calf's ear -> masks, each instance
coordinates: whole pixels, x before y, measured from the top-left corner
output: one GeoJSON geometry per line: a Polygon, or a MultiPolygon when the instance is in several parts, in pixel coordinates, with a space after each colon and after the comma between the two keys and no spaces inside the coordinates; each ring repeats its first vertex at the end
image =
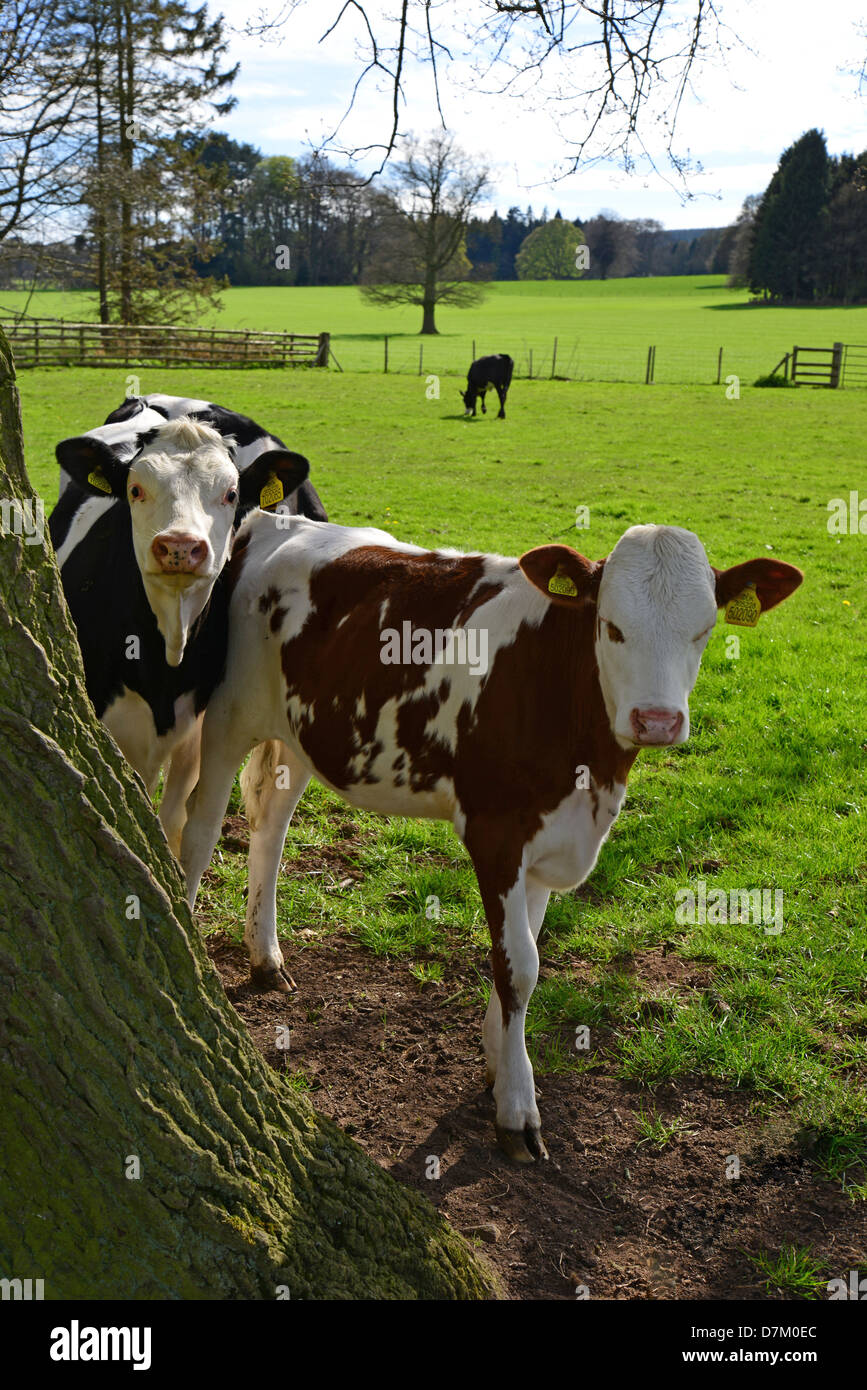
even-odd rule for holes
{"type": "Polygon", "coordinates": [[[804,580],[803,572],[795,566],[767,557],[760,557],[739,564],[722,571],[712,567],[715,578],[715,593],[718,607],[725,607],[728,602],[742,593],[747,587],[754,586],[762,611],[769,610],[790,596],[804,580]]]}
{"type": "Polygon", "coordinates": [[[84,435],[63,440],[56,447],[56,456],[59,464],[83,490],[97,496],[111,496],[125,498],[128,473],[128,465],[122,464],[106,443],[91,436],[84,435]]]}
{"type": "Polygon", "coordinates": [[[595,603],[605,561],[592,562],[573,549],[564,545],[552,544],[533,548],[520,557],[519,564],[527,579],[554,603],[575,608],[587,602],[595,603]]]}
{"type": "Polygon", "coordinates": [[[239,482],[240,504],[245,508],[258,506],[264,509],[277,505],[298,488],[309,475],[310,468],[309,461],[299,454],[286,450],[276,449],[267,451],[260,455],[241,473],[239,482]]]}

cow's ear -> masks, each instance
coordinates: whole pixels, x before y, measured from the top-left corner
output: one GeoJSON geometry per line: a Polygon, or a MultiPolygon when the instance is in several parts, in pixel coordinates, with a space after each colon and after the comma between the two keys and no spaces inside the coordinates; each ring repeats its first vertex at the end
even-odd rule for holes
{"type": "Polygon", "coordinates": [[[769,610],[790,596],[801,583],[804,577],[803,572],[795,566],[767,557],[759,557],[721,571],[714,568],[716,600],[718,607],[724,607],[733,599],[739,597],[747,588],[754,588],[763,612],[769,610]]]}
{"type": "Polygon", "coordinates": [[[240,475],[239,489],[241,506],[247,508],[258,506],[264,509],[277,505],[298,488],[308,478],[310,469],[309,461],[299,454],[281,449],[267,451],[257,457],[240,475]]]}
{"type": "Polygon", "coordinates": [[[87,435],[62,440],[56,447],[56,456],[59,464],[83,490],[97,496],[111,496],[125,498],[128,473],[128,466],[121,463],[113,451],[103,441],[87,435]]]}
{"type": "Polygon", "coordinates": [[[573,549],[564,545],[553,544],[533,548],[519,559],[519,564],[527,579],[553,602],[570,607],[577,607],[588,602],[595,602],[603,570],[604,560],[596,562],[590,561],[573,549]]]}

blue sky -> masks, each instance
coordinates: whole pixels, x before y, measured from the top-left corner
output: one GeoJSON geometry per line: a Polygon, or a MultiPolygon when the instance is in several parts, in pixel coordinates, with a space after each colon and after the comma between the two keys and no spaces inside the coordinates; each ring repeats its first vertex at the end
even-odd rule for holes
{"type": "MultiPolygon", "coordinates": [[[[612,163],[596,164],[555,182],[566,149],[563,137],[582,133],[580,117],[561,118],[559,129],[550,102],[541,111],[538,88],[525,97],[484,94],[479,75],[456,56],[440,71],[445,121],[464,147],[490,166],[495,192],[489,206],[504,210],[511,204],[582,218],[608,208],[628,217],[654,217],[668,227],[723,226],[735,218],[745,195],[763,191],[783,149],[813,125],[825,131],[831,153],[859,152],[867,146],[867,82],[860,92],[853,72],[867,51],[863,0],[732,0],[718,0],[718,13],[741,42],[729,48],[724,64],[704,65],[682,104],[679,122],[679,147],[703,168],[688,179],[689,197],[666,169],[663,152],[648,140],[662,173],[646,169],[626,174],[612,163]]],[[[251,141],[267,154],[302,154],[336,128],[344,113],[360,66],[356,57],[359,25],[350,13],[332,37],[319,42],[341,8],[342,0],[288,0],[289,19],[268,41],[242,32],[251,11],[245,0],[223,0],[209,8],[224,15],[230,33],[229,60],[241,62],[235,111],[216,124],[237,139],[251,141]]],[[[390,95],[369,78],[343,131],[351,148],[379,141],[388,127],[390,95]]],[[[407,77],[408,103],[401,116],[401,129],[424,135],[438,124],[429,67],[412,62],[407,77]]],[[[450,0],[439,12],[453,28],[479,13],[480,0],[450,0]]],[[[373,20],[397,6],[372,0],[367,7],[373,20]]],[[[265,2],[261,13],[275,17],[282,5],[265,2]]],[[[357,166],[366,173],[374,165],[362,159],[357,166]]],[[[690,0],[678,0],[685,15],[690,0]]]]}

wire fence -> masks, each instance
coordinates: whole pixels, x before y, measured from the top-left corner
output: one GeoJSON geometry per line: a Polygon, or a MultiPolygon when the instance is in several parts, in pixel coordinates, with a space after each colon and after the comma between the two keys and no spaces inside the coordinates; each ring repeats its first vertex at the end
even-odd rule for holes
{"type": "MultiPolygon", "coordinates": [[[[459,335],[420,338],[414,335],[332,336],[332,367],[345,371],[464,378],[471,362],[479,357],[505,351],[515,359],[513,379],[557,379],[584,382],[656,383],[674,385],[729,384],[735,376],[740,384],[748,384],[770,373],[791,344],[769,349],[766,342],[730,344],[708,341],[701,343],[676,341],[667,336],[659,342],[648,336],[619,337],[601,342],[598,336],[511,338],[506,334],[492,339],[459,335]]],[[[861,363],[852,358],[852,371],[845,374],[842,386],[867,385],[867,377],[858,370],[861,363]]]]}

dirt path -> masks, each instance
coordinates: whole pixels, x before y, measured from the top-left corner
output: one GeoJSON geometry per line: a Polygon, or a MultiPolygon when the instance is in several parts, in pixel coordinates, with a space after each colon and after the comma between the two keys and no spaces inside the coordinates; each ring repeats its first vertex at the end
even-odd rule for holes
{"type": "Polygon", "coordinates": [[[406,959],[383,960],[341,936],[296,943],[288,963],[299,990],[289,997],[255,993],[246,985],[247,953],[227,936],[209,937],[209,951],[232,1001],[270,1065],[311,1077],[313,1102],[399,1180],[421,1191],[494,1264],[508,1296],[515,1299],[569,1299],[581,1296],[610,1299],[757,1299],[781,1297],[766,1290],[749,1256],[790,1244],[808,1248],[830,1277],[846,1277],[867,1252],[867,1203],[851,1204],[837,1184],[823,1180],[799,1150],[784,1114],[773,1125],[749,1116],[749,1095],[696,1079],[659,1089],[653,1096],[600,1070],[538,1077],[544,1134],[552,1158],[540,1169],[520,1170],[501,1157],[494,1144],[492,1099],[485,1087],[480,1014],[449,999],[471,982],[449,966],[442,984],[418,985],[406,959]],[[639,1140],[634,1117],[644,1107],[686,1127],[665,1148],[639,1140]],[[741,1178],[726,1179],[727,1156],[739,1155],[741,1178]],[[289,1052],[276,1048],[279,1026],[290,1028],[289,1052]]]}

